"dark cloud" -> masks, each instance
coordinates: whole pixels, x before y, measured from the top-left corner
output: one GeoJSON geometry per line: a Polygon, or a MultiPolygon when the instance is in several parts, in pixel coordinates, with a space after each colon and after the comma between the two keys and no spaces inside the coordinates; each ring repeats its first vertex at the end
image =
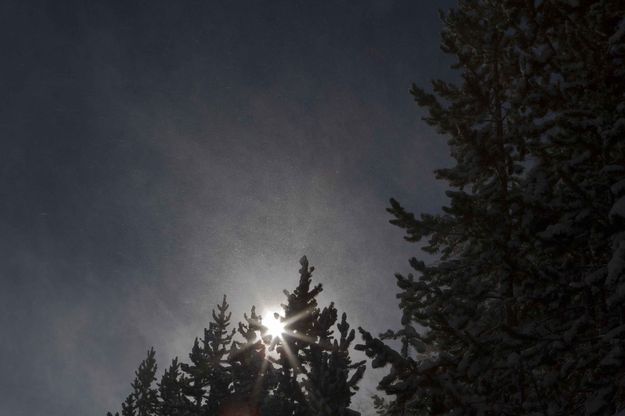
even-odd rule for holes
{"type": "Polygon", "coordinates": [[[418,210],[435,210],[443,200],[442,185],[434,182],[431,171],[447,161],[444,142],[417,120],[419,115],[407,91],[411,83],[447,74],[448,63],[438,50],[438,7],[448,7],[448,2],[379,1],[155,2],[3,2],[1,14],[3,65],[0,69],[0,196],[0,331],[1,415],[99,415],[117,406],[128,389],[133,370],[149,346],[155,345],[162,366],[174,355],[185,355],[222,293],[228,294],[237,317],[251,305],[272,306],[282,301],[282,289],[296,285],[298,257],[307,253],[326,289],[322,297],[349,313],[352,323],[378,331],[398,323],[393,272],[406,270],[406,259],[417,250],[402,241],[401,232],[387,224],[386,201],[392,195],[418,210]]]}

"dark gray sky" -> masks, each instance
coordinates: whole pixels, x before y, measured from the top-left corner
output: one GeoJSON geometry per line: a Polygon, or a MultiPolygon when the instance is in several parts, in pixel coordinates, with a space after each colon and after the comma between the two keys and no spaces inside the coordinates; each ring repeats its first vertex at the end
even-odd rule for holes
{"type": "Polygon", "coordinates": [[[436,9],[449,7],[451,2],[376,0],[354,1],[130,1],[108,2],[4,0],[0,6],[0,253],[0,416],[101,415],[116,408],[129,389],[133,372],[149,346],[155,346],[161,368],[176,354],[185,358],[194,337],[207,325],[212,307],[226,292],[237,320],[253,304],[262,309],[283,301],[282,290],[296,286],[298,259],[305,253],[316,268],[315,279],[325,285],[322,304],[334,300],[354,326],[362,325],[375,332],[399,325],[393,272],[407,271],[407,258],[419,251],[402,240],[402,232],[388,224],[387,201],[392,195],[417,212],[437,210],[443,202],[444,184],[435,181],[431,171],[447,163],[446,143],[418,119],[421,114],[408,93],[411,82],[425,85],[431,77],[449,77],[449,61],[438,49],[440,24],[436,9]]]}

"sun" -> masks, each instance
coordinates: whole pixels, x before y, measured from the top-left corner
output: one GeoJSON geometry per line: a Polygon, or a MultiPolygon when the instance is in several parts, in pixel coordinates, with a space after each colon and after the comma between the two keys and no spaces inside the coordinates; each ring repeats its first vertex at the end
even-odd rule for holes
{"type": "Polygon", "coordinates": [[[268,332],[273,338],[280,337],[285,332],[285,327],[284,323],[280,321],[278,311],[270,311],[262,315],[267,318],[263,319],[263,325],[267,328],[268,332]]]}

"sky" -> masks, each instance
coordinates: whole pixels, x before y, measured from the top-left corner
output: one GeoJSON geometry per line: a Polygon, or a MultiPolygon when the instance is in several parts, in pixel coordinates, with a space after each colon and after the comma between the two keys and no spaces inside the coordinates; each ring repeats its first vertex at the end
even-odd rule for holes
{"type": "MultiPolygon", "coordinates": [[[[408,92],[412,82],[425,87],[432,78],[451,78],[450,61],[439,49],[439,9],[451,7],[451,1],[380,0],[118,1],[97,2],[4,0],[0,5],[0,93],[0,404],[0,416],[102,415],[117,408],[129,390],[133,373],[148,348],[154,345],[161,369],[176,355],[185,360],[193,341],[209,323],[211,309],[227,294],[236,323],[253,304],[262,311],[274,308],[285,299],[282,290],[296,287],[300,257],[305,254],[316,269],[313,278],[325,287],[319,300],[322,306],[334,301],[351,323],[376,333],[399,326],[394,272],[409,272],[408,257],[420,254],[417,246],[404,242],[401,230],[389,224],[388,199],[393,196],[414,212],[436,212],[445,201],[445,184],[435,180],[432,170],[450,164],[445,140],[419,119],[423,114],[408,92]]],[[[364,380],[363,397],[374,392],[375,376],[364,380]]]]}

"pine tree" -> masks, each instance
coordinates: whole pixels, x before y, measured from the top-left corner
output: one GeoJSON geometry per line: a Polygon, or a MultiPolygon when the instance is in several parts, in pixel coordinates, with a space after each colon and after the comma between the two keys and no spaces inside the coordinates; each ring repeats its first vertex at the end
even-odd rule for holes
{"type": "MultiPolygon", "coordinates": [[[[135,378],[131,385],[132,391],[122,404],[122,416],[153,416],[158,414],[158,392],[153,386],[153,382],[156,380],[155,375],[157,370],[157,366],[155,358],[155,352],[152,347],[147,353],[147,357],[140,364],[138,368],[135,372],[135,378]]],[[[110,411],[106,416],[111,416],[110,411]]]]}
{"type": "Polygon", "coordinates": [[[209,324],[209,328],[204,328],[204,335],[201,341],[196,338],[190,354],[189,353],[190,364],[183,363],[181,367],[185,375],[186,384],[183,388],[184,394],[192,398],[190,413],[200,415],[217,415],[221,404],[231,393],[230,387],[232,382],[227,357],[235,330],[230,331],[229,328],[231,315],[228,311],[229,306],[224,295],[221,305],[217,305],[218,312],[212,311],[212,320],[209,324]]]}
{"type": "Polygon", "coordinates": [[[157,389],[151,387],[156,370],[153,349],[139,368],[132,392],[122,405],[122,416],[216,416],[242,414],[252,416],[359,416],[348,407],[365,370],[363,362],[351,363],[350,348],[356,334],[350,329],[345,313],[337,325],[337,311],[333,304],[320,311],[316,298],[322,289],[321,284],[311,287],[313,269],[304,256],[300,262],[301,266],[299,283],[293,293],[285,292],[287,299],[282,317],[278,316],[285,324],[282,336],[271,336],[253,306],[249,315],[244,314],[244,322],[239,323],[237,330],[229,331],[230,315],[225,297],[212,316],[212,320],[202,339],[195,338],[189,357],[189,363],[179,363],[176,358],[163,374],[157,389]],[[333,329],[336,325],[340,336],[335,339],[333,329]]]}
{"type": "Polygon", "coordinates": [[[534,46],[524,51],[524,79],[533,93],[523,97],[527,111],[521,132],[530,131],[530,150],[536,161],[527,178],[526,201],[538,207],[541,228],[534,227],[537,237],[531,240],[533,262],[552,283],[533,290],[534,308],[540,310],[544,318],[535,340],[547,354],[530,357],[539,365],[545,362],[540,371],[551,383],[537,382],[543,393],[543,407],[559,407],[568,413],[607,414],[625,407],[625,366],[621,347],[624,336],[616,331],[623,323],[623,303],[622,264],[625,253],[622,248],[623,225],[618,216],[619,186],[625,177],[624,106],[625,83],[623,79],[625,63],[625,43],[623,38],[625,5],[618,1],[595,1],[568,5],[549,3],[530,9],[529,18],[534,46]]]}
{"type": "Polygon", "coordinates": [[[182,387],[183,394],[190,399],[186,410],[189,415],[201,415],[205,404],[206,388],[209,382],[208,378],[209,368],[200,345],[199,339],[195,338],[189,357],[191,364],[184,363],[180,364],[184,374],[185,381],[182,387]]]}
{"type": "Polygon", "coordinates": [[[301,268],[299,286],[291,293],[284,291],[288,301],[283,305],[284,315],[281,319],[285,324],[284,333],[278,343],[277,351],[279,355],[277,373],[277,386],[275,395],[279,400],[279,409],[277,414],[293,416],[304,415],[359,415],[349,408],[351,398],[364,371],[364,362],[352,364],[349,355],[349,349],[355,333],[349,331],[345,314],[338,327],[341,337],[339,341],[334,339],[332,328],[337,320],[337,311],[333,304],[321,310],[317,307],[316,297],[323,291],[321,283],[311,288],[313,267],[309,267],[308,259],[304,256],[300,261],[301,268]]]}
{"type": "Polygon", "coordinates": [[[285,290],[284,292],[287,297],[287,303],[282,305],[285,314],[281,319],[285,324],[282,340],[276,339],[278,345],[276,349],[279,356],[277,362],[278,366],[276,370],[277,378],[277,386],[275,394],[279,406],[277,410],[279,415],[300,416],[306,415],[308,411],[307,399],[298,379],[305,377],[308,358],[303,354],[306,348],[318,340],[313,332],[314,324],[319,313],[317,306],[316,297],[322,290],[322,285],[318,284],[311,289],[311,277],[315,267],[310,267],[305,256],[300,261],[300,279],[297,288],[291,293],[285,290]]]}
{"type": "Polygon", "coordinates": [[[135,408],[136,408],[135,403],[135,399],[133,394],[130,394],[125,400],[122,404],[122,416],[134,416],[136,415],[135,408]]]}
{"type": "Polygon", "coordinates": [[[349,354],[349,350],[355,337],[355,331],[350,329],[344,312],[341,321],[337,326],[340,334],[340,339],[332,339],[332,333],[330,329],[336,322],[338,315],[332,303],[329,308],[324,308],[318,319],[319,340],[316,344],[312,344],[308,353],[310,368],[307,379],[304,383],[311,409],[311,414],[315,415],[340,416],[351,416],[359,414],[349,408],[352,397],[358,388],[357,384],[362,379],[365,369],[365,361],[352,363],[349,354]]]}
{"type": "Polygon", "coordinates": [[[171,363],[170,367],[163,373],[158,388],[159,395],[160,399],[159,404],[159,416],[183,416],[187,414],[186,410],[191,406],[187,398],[183,393],[184,380],[180,368],[180,364],[176,357],[171,363]]]}
{"type": "Polygon", "coordinates": [[[245,323],[239,322],[237,331],[244,341],[234,341],[229,354],[233,383],[233,392],[230,401],[240,406],[241,404],[264,415],[272,415],[272,406],[270,392],[274,387],[275,382],[273,374],[273,367],[266,356],[267,344],[271,340],[264,341],[261,334],[263,330],[262,317],[256,314],[255,306],[251,308],[250,317],[244,314],[245,323]]]}
{"type": "Polygon", "coordinates": [[[401,355],[378,350],[375,364],[394,363],[395,374],[382,382],[382,387],[398,397],[395,408],[424,410],[432,414],[462,412],[468,409],[485,409],[500,414],[520,404],[523,398],[515,394],[518,376],[505,368],[510,346],[501,343],[504,326],[517,326],[517,320],[514,288],[519,277],[516,273],[518,248],[515,244],[518,224],[511,211],[521,192],[519,184],[525,150],[521,139],[513,134],[508,116],[511,110],[518,67],[512,58],[516,45],[506,34],[511,26],[503,2],[460,2],[458,8],[444,16],[443,50],[456,55],[463,82],[459,85],[434,81],[434,95],[414,86],[412,92],[418,104],[430,109],[426,121],[448,137],[456,165],[437,171],[437,177],[448,180],[455,190],[446,192],[451,202],[442,215],[423,215],[419,221],[393,201],[390,211],[396,216],[394,223],[407,229],[407,239],[414,242],[429,236],[425,251],[440,254],[441,262],[427,267],[414,259],[411,264],[421,275],[420,279],[398,276],[398,283],[403,290],[400,306],[404,312],[402,332],[386,335],[403,338],[406,348],[401,355]],[[423,354],[427,347],[438,352],[416,362],[407,353],[408,346],[423,354]],[[498,391],[492,391],[491,385],[496,379],[498,391]],[[413,389],[418,384],[420,391],[417,397],[413,389]],[[416,329],[420,326],[426,329],[421,335],[416,329]],[[503,390],[505,399],[496,397],[503,390]]]}
{"type": "Polygon", "coordinates": [[[623,336],[623,248],[622,201],[625,153],[623,147],[624,120],[623,33],[625,29],[622,1],[563,2],[480,1],[460,1],[457,8],[444,16],[442,51],[455,55],[462,80],[457,84],[434,81],[434,95],[414,86],[412,92],[418,104],[430,110],[425,120],[448,138],[456,165],[437,171],[437,176],[450,182],[450,205],[439,215],[421,215],[420,220],[391,200],[392,222],[406,230],[408,241],[428,240],[423,249],[440,257],[439,261],[428,265],[415,259],[410,262],[419,277],[397,275],[403,329],[381,337],[402,339],[405,348],[398,353],[363,330],[364,348],[376,366],[391,365],[392,372],[380,382],[380,388],[396,398],[389,406],[389,414],[608,414],[625,406],[623,336]]]}

